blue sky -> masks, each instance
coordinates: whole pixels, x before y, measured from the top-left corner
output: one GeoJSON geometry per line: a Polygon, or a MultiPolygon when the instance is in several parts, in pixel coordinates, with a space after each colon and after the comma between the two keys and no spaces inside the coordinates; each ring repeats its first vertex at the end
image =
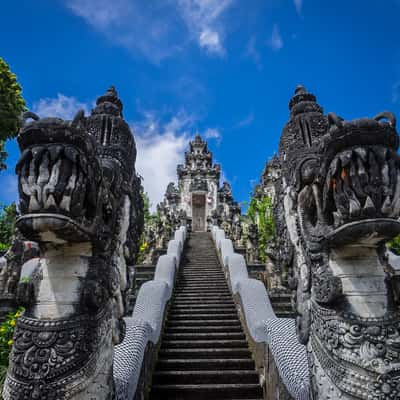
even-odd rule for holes
{"type": "MultiPolygon", "coordinates": [[[[387,109],[396,113],[400,106],[400,0],[371,1],[367,0],[125,0],[5,0],[0,17],[0,54],[10,65],[18,77],[29,107],[42,116],[54,115],[69,118],[79,107],[90,111],[95,99],[111,85],[115,85],[124,104],[124,116],[133,128],[138,148],[137,170],[144,176],[144,184],[154,204],[160,200],[168,182],[176,177],[176,165],[181,162],[189,139],[197,132],[209,138],[209,144],[217,162],[221,163],[224,177],[231,183],[237,201],[246,201],[267,160],[276,150],[282,128],[288,117],[288,103],[296,85],[302,83],[315,94],[326,112],[334,111],[346,119],[372,115],[387,109]]],[[[16,198],[16,180],[13,170],[18,154],[16,142],[8,142],[9,170],[0,173],[0,202],[8,203],[16,198]]]]}

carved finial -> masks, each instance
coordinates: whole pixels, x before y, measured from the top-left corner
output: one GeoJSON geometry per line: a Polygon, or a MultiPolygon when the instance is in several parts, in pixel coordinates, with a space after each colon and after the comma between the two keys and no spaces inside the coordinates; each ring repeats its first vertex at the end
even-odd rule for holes
{"type": "Polygon", "coordinates": [[[115,86],[112,85],[107,91],[107,93],[108,93],[116,97],[118,97],[118,94],[116,89],[115,86]]]}
{"type": "Polygon", "coordinates": [[[300,113],[312,111],[322,112],[322,108],[317,104],[315,95],[307,91],[303,85],[299,84],[296,88],[293,96],[289,104],[289,108],[293,116],[300,113]]]}
{"type": "Polygon", "coordinates": [[[105,103],[111,103],[117,106],[119,113],[122,113],[123,106],[121,101],[118,96],[117,89],[113,86],[111,86],[106,92],[105,94],[99,97],[96,101],[97,108],[105,103]]]}
{"type": "Polygon", "coordinates": [[[307,93],[307,91],[305,87],[301,84],[298,84],[295,90],[295,95],[300,93],[303,94],[307,93]]]}

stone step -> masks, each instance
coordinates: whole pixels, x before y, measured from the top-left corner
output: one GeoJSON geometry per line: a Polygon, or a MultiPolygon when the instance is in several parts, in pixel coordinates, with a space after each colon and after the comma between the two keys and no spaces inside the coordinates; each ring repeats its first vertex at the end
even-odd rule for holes
{"type": "Polygon", "coordinates": [[[250,351],[246,348],[231,348],[228,347],[224,348],[161,348],[159,351],[159,357],[168,358],[186,358],[184,359],[193,358],[201,358],[205,359],[222,357],[220,358],[251,358],[250,351]]]}
{"type": "Polygon", "coordinates": [[[193,268],[195,267],[189,268],[185,267],[181,269],[181,273],[185,275],[199,275],[203,272],[208,272],[204,273],[203,276],[207,276],[208,274],[214,274],[219,275],[224,273],[220,268],[214,267],[208,267],[202,266],[204,267],[193,268]]]}
{"type": "Polygon", "coordinates": [[[185,286],[179,285],[175,288],[177,292],[190,291],[197,292],[202,291],[206,292],[213,291],[228,291],[229,289],[227,285],[225,284],[220,284],[216,285],[211,284],[209,285],[183,285],[185,286]]]}
{"type": "Polygon", "coordinates": [[[210,234],[192,234],[186,247],[174,292],[169,309],[153,376],[150,400],[167,399],[182,400],[196,400],[243,399],[261,400],[263,395],[259,380],[237,312],[224,272],[221,268],[210,234]]]}
{"type": "Polygon", "coordinates": [[[194,307],[210,307],[212,308],[213,306],[220,307],[235,307],[235,306],[234,302],[230,299],[224,300],[220,300],[206,299],[200,302],[195,299],[191,300],[186,300],[182,299],[184,300],[176,300],[175,299],[174,306],[181,307],[185,307],[189,308],[194,307]]]}
{"type": "Polygon", "coordinates": [[[200,340],[218,340],[222,339],[225,340],[229,339],[238,340],[245,340],[246,338],[243,332],[238,332],[234,333],[234,332],[204,333],[194,332],[196,333],[179,333],[167,334],[167,333],[163,335],[163,339],[168,341],[193,340],[193,341],[200,340]]]}
{"type": "Polygon", "coordinates": [[[234,313],[236,312],[236,308],[232,305],[224,306],[220,306],[216,305],[213,307],[208,307],[201,304],[193,306],[187,307],[180,306],[175,304],[170,308],[170,312],[173,313],[187,314],[198,313],[223,313],[225,312],[234,313]]]}
{"type": "Polygon", "coordinates": [[[154,273],[155,269],[155,265],[143,264],[144,265],[139,265],[135,266],[135,274],[138,273],[154,273]]]}
{"type": "Polygon", "coordinates": [[[187,276],[183,277],[178,277],[178,281],[180,285],[185,284],[195,284],[216,283],[222,283],[226,284],[225,278],[223,276],[221,277],[217,277],[201,276],[194,278],[187,276]]]}
{"type": "Polygon", "coordinates": [[[255,370],[255,365],[253,359],[236,359],[232,358],[228,359],[227,358],[193,359],[192,358],[188,359],[162,359],[162,358],[158,360],[156,368],[158,370],[185,370],[183,371],[195,370],[255,370]]]}
{"type": "Polygon", "coordinates": [[[177,348],[182,349],[203,349],[226,348],[243,348],[247,349],[247,344],[246,340],[235,339],[223,340],[217,339],[215,340],[163,340],[161,348],[167,349],[173,349],[177,348]]]}
{"type": "Polygon", "coordinates": [[[195,312],[187,314],[188,313],[169,313],[168,318],[169,321],[180,321],[183,323],[187,320],[209,320],[207,321],[214,320],[234,320],[238,318],[237,314],[233,313],[229,311],[225,313],[218,312],[220,313],[195,313],[195,312]]]}
{"type": "Polygon", "coordinates": [[[218,294],[219,293],[223,293],[230,294],[229,288],[226,286],[224,287],[203,287],[199,288],[193,287],[187,288],[189,287],[180,287],[176,288],[176,293],[197,293],[201,292],[206,293],[212,293],[214,292],[218,294]]]}
{"type": "Polygon", "coordinates": [[[254,370],[210,370],[206,371],[202,370],[191,370],[187,371],[183,370],[171,371],[160,371],[153,374],[153,384],[157,385],[158,384],[225,384],[230,383],[237,384],[238,382],[243,383],[253,383],[257,384],[259,380],[258,374],[254,370]]]}
{"type": "Polygon", "coordinates": [[[236,323],[235,325],[210,325],[206,326],[190,325],[183,325],[179,324],[177,325],[171,324],[173,325],[167,325],[165,332],[166,334],[173,333],[194,333],[198,332],[203,333],[217,333],[221,332],[225,333],[230,332],[242,332],[242,328],[240,324],[236,323]]]}
{"type": "Polygon", "coordinates": [[[193,385],[166,384],[164,385],[153,385],[150,395],[152,399],[175,400],[183,399],[192,400],[203,400],[208,398],[214,400],[231,399],[253,399],[257,398],[261,399],[263,394],[260,384],[215,384],[193,385]]]}
{"type": "Polygon", "coordinates": [[[167,320],[168,327],[195,327],[193,326],[200,327],[207,325],[208,327],[229,326],[241,326],[239,321],[236,319],[225,320],[199,319],[200,320],[192,319],[187,319],[183,321],[181,320],[167,320]]]}
{"type": "Polygon", "coordinates": [[[218,301],[219,302],[224,302],[233,300],[231,294],[224,294],[204,296],[205,295],[183,294],[175,294],[173,301],[183,301],[187,302],[189,301],[199,303],[207,301],[212,302],[218,301]]]}
{"type": "Polygon", "coordinates": [[[228,286],[226,282],[222,280],[213,280],[209,279],[211,280],[200,280],[196,282],[192,281],[181,281],[175,286],[178,288],[197,288],[199,289],[204,288],[208,288],[221,287],[228,288],[228,286]]]}
{"type": "Polygon", "coordinates": [[[190,283],[191,282],[200,283],[205,280],[210,281],[223,282],[227,282],[223,273],[201,274],[203,275],[197,274],[185,273],[181,275],[178,275],[178,279],[179,283],[184,282],[190,283]]]}
{"type": "Polygon", "coordinates": [[[236,308],[234,304],[229,302],[214,302],[216,301],[208,302],[201,302],[203,303],[195,302],[188,302],[178,301],[172,305],[170,309],[175,311],[184,310],[197,310],[204,309],[205,312],[210,309],[232,310],[232,312],[236,312],[236,308]]]}

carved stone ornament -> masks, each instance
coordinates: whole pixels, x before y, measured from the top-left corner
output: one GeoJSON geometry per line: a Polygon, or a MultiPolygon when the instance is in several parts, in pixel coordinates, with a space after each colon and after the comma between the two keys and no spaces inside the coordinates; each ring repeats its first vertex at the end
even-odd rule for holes
{"type": "Polygon", "coordinates": [[[96,316],[80,316],[75,318],[55,320],[39,320],[22,316],[18,319],[16,332],[10,360],[12,367],[5,386],[6,390],[5,395],[10,398],[52,400],[73,398],[88,387],[94,374],[98,373],[103,367],[104,362],[101,352],[103,348],[111,346],[110,337],[107,333],[111,330],[111,312],[110,307],[106,307],[96,316]]]}
{"type": "Polygon", "coordinates": [[[331,113],[326,116],[314,96],[299,85],[290,103],[290,118],[282,133],[280,144],[279,161],[281,174],[275,185],[275,216],[279,249],[282,253],[277,258],[281,270],[288,266],[290,271],[289,283],[295,294],[298,334],[301,342],[307,344],[312,378],[313,399],[344,399],[383,400],[400,398],[400,314],[394,274],[390,266],[385,264],[385,243],[400,233],[400,159],[397,151],[399,142],[394,115],[386,112],[371,118],[346,121],[331,113]]]}
{"type": "Polygon", "coordinates": [[[121,342],[125,332],[123,320],[132,283],[127,265],[134,265],[138,251],[138,245],[143,226],[143,205],[140,179],[135,172],[136,149],[134,139],[129,127],[122,117],[122,104],[115,89],[111,87],[105,94],[97,99],[96,106],[88,117],[80,110],[71,122],[54,117],[41,119],[33,113],[25,113],[25,119],[34,119],[29,123],[25,122],[18,135],[18,143],[22,153],[16,169],[18,175],[21,216],[17,220],[17,228],[27,239],[39,242],[40,258],[35,269],[28,278],[28,282],[20,282],[17,294],[27,308],[16,327],[9,368],[3,392],[4,400],[39,399],[86,399],[109,400],[113,397],[112,366],[114,345],[121,342]]]}

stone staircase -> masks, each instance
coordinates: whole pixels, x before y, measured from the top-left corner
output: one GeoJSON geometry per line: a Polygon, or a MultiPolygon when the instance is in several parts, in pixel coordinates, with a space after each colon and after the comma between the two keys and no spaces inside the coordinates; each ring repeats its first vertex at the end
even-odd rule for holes
{"type": "Polygon", "coordinates": [[[277,317],[282,318],[295,318],[296,314],[293,308],[291,299],[292,297],[290,290],[286,292],[275,292],[269,293],[270,300],[275,313],[277,317]]]}
{"type": "Polygon", "coordinates": [[[263,393],[259,380],[233,300],[218,259],[214,245],[209,233],[192,233],[185,250],[173,297],[170,306],[153,377],[150,400],[172,399],[176,400],[263,399],[263,393]]]}

